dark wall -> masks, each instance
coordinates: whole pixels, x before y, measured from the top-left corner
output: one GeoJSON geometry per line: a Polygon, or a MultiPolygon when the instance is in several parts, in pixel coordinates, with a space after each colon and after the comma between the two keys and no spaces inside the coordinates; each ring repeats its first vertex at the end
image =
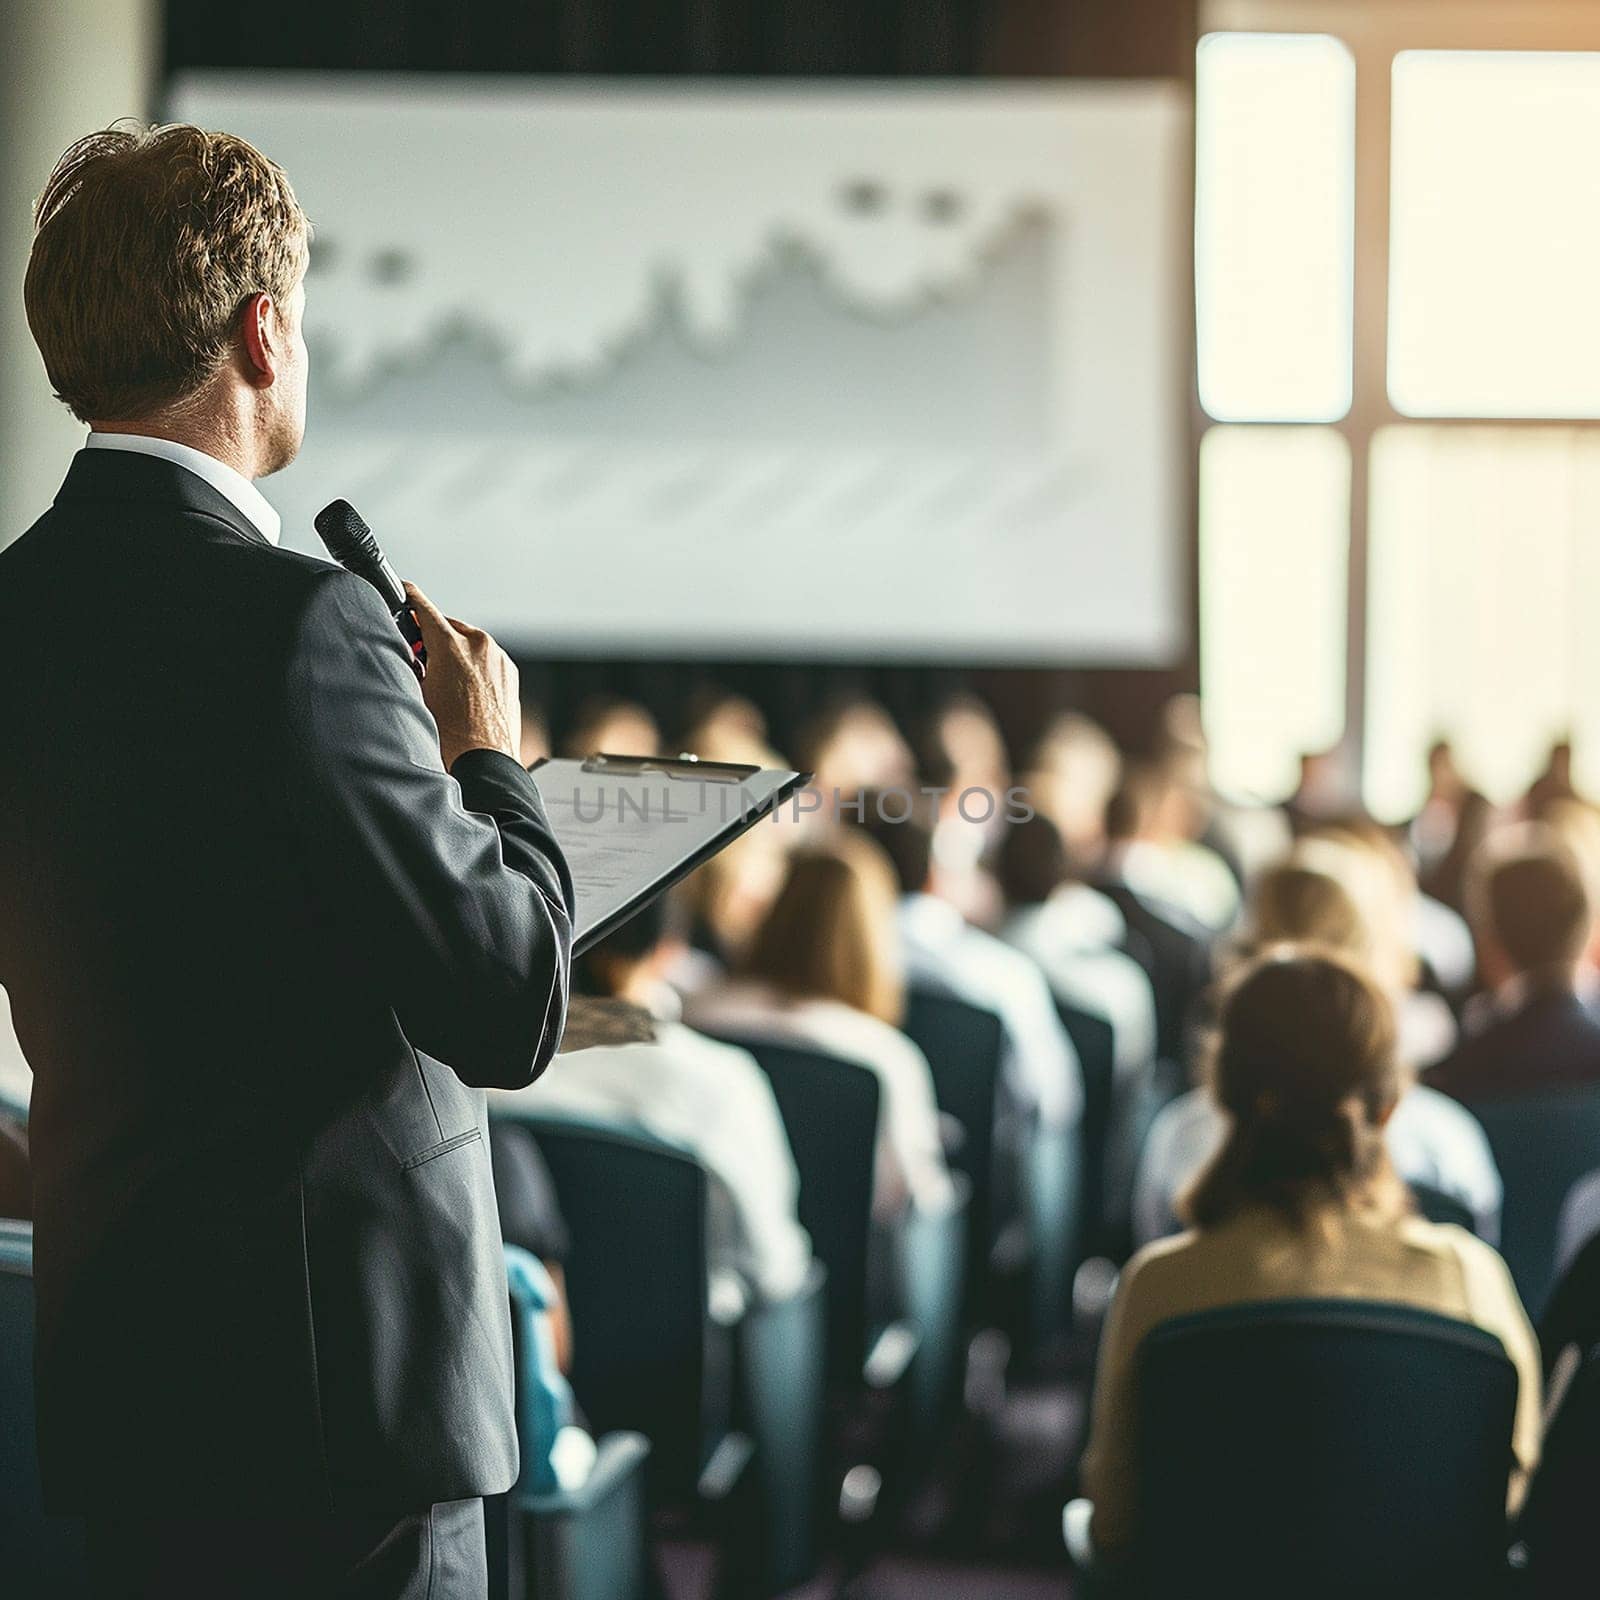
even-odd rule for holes
{"type": "MultiPolygon", "coordinates": [[[[554,0],[281,0],[266,12],[220,5],[214,0],[166,0],[166,59],[169,70],[193,68],[753,76],[1192,77],[1196,0],[554,0]]],[[[947,664],[876,666],[869,660],[838,664],[548,659],[522,661],[524,690],[547,706],[557,737],[581,700],[593,692],[617,693],[644,700],[672,733],[694,694],[717,685],[734,687],[762,703],[781,742],[819,705],[847,693],[867,692],[883,700],[910,728],[947,693],[970,687],[993,703],[1015,747],[1025,745],[1054,711],[1073,706],[1096,716],[1130,747],[1146,743],[1156,711],[1171,693],[1196,686],[1194,648],[1166,670],[953,669],[947,664]]],[[[1191,628],[1194,562],[1192,518],[1187,541],[1191,628]]]]}

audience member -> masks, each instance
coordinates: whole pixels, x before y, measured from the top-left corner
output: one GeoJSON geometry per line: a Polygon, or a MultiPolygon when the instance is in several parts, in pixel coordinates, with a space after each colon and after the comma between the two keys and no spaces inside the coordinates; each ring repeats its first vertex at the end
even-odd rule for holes
{"type": "Polygon", "coordinates": [[[1590,931],[1578,968],[1577,991],[1590,1011],[1600,1015],[1600,810],[1584,799],[1556,799],[1544,808],[1540,820],[1578,862],[1591,912],[1590,931]]]}
{"type": "Polygon", "coordinates": [[[579,961],[578,980],[585,989],[611,1003],[602,1015],[634,1030],[618,1040],[604,1038],[580,1019],[596,1015],[592,1008],[582,1010],[551,1069],[527,1089],[491,1092],[495,1101],[588,1120],[632,1125],[695,1153],[710,1177],[709,1252],[714,1272],[733,1275],[763,1299],[784,1299],[801,1287],[812,1259],[809,1240],[797,1220],[798,1178],[780,1114],[767,1079],[747,1052],[698,1034],[677,1019],[678,1003],[665,978],[681,951],[682,941],[670,931],[667,904],[659,900],[625,924],[579,961]]]}
{"type": "Polygon", "coordinates": [[[1301,753],[1298,787],[1283,807],[1296,837],[1321,827],[1338,818],[1349,815],[1358,798],[1350,764],[1342,747],[1335,747],[1301,753]]]}
{"type": "Polygon", "coordinates": [[[548,725],[541,709],[531,701],[523,700],[521,708],[519,747],[519,758],[525,767],[531,767],[535,761],[547,758],[552,754],[548,725]]]}
{"type": "Polygon", "coordinates": [[[1448,1002],[1439,993],[1421,989],[1424,959],[1431,975],[1455,979],[1448,985],[1454,993],[1466,990],[1476,965],[1471,933],[1456,913],[1420,894],[1410,861],[1389,831],[1364,816],[1356,815],[1325,824],[1302,835],[1297,859],[1311,861],[1310,850],[1331,850],[1331,854],[1318,858],[1329,873],[1340,880],[1359,902],[1372,943],[1365,958],[1396,1001],[1402,1060],[1413,1070],[1424,1070],[1451,1052],[1457,1040],[1457,1024],[1448,1002]]]}
{"type": "Polygon", "coordinates": [[[897,917],[907,981],[914,988],[962,999],[997,1013],[1003,1029],[1004,1072],[1016,1105],[1036,1110],[1042,1123],[1056,1128],[1077,1123],[1083,1110],[1083,1082],[1076,1053],[1062,1026],[1044,976],[1031,960],[991,935],[967,923],[958,908],[938,893],[939,875],[933,860],[934,835],[924,808],[911,806],[909,797],[874,795],[864,797],[863,829],[881,845],[895,872],[901,894],[897,917]]]}
{"type": "Polygon", "coordinates": [[[1008,827],[996,858],[1000,886],[1010,909],[1000,936],[1042,970],[1056,998],[1111,1023],[1117,1069],[1138,1070],[1154,1060],[1157,1047],[1156,1006],[1150,978],[1142,966],[1116,946],[1126,937],[1126,921],[1117,906],[1099,891],[1071,878],[1068,854],[1056,826],[1041,814],[1008,827]]]}
{"type": "Polygon", "coordinates": [[[732,979],[687,997],[685,1015],[692,1024],[715,1034],[794,1042],[858,1063],[878,1076],[882,1089],[874,1207],[880,1215],[894,1215],[909,1201],[923,1210],[942,1210],[952,1202],[953,1188],[944,1159],[938,1111],[926,1057],[896,1026],[904,1006],[903,974],[896,933],[894,877],[880,847],[856,829],[802,846],[791,855],[784,886],[732,979]]]}
{"type": "Polygon", "coordinates": [[[767,767],[781,767],[785,764],[769,745],[766,717],[753,702],[741,696],[718,692],[700,698],[693,707],[680,744],[682,750],[695,754],[704,760],[767,767]]]}
{"type": "Polygon", "coordinates": [[[1241,907],[1238,882],[1221,857],[1196,841],[1200,823],[1190,796],[1171,771],[1152,763],[1129,768],[1107,814],[1107,853],[1103,870],[1149,901],[1176,906],[1211,934],[1228,929],[1241,907]]]}
{"type": "Polygon", "coordinates": [[[1581,799],[1573,777],[1573,747],[1570,739],[1560,739],[1552,745],[1545,767],[1531,785],[1524,799],[1524,810],[1529,819],[1542,819],[1546,810],[1556,801],[1581,799]]]}
{"type": "Polygon", "coordinates": [[[991,929],[998,924],[1004,905],[990,869],[991,857],[1012,813],[1010,761],[1004,738],[990,710],[975,695],[961,694],[946,701],[931,718],[921,743],[920,780],[923,792],[937,797],[937,810],[933,822],[933,854],[943,897],[971,924],[991,929]]]}
{"type": "Polygon", "coordinates": [[[834,796],[849,798],[865,790],[915,787],[915,765],[911,749],[887,711],[871,699],[860,697],[840,702],[814,717],[803,729],[797,741],[798,770],[812,772],[814,787],[823,795],[825,813],[830,810],[834,796]]]}
{"type": "Polygon", "coordinates": [[[1105,812],[1121,781],[1123,761],[1115,743],[1103,728],[1086,716],[1071,711],[1055,718],[1035,744],[1023,778],[1031,806],[1056,826],[1076,869],[1083,873],[1097,866],[1105,850],[1105,812]]]}
{"type": "Polygon", "coordinates": [[[764,823],[752,829],[688,876],[671,895],[687,930],[687,943],[669,977],[674,988],[687,995],[721,979],[738,964],[781,888],[787,868],[787,853],[797,831],[783,822],[764,823]]]}
{"type": "Polygon", "coordinates": [[[1418,858],[1420,884],[1425,893],[1458,912],[1464,911],[1467,867],[1487,836],[1493,822],[1493,806],[1461,774],[1451,742],[1441,738],[1432,745],[1427,755],[1429,790],[1421,808],[1409,827],[1410,840],[1418,858]]]}
{"type": "MultiPolygon", "coordinates": [[[[1374,976],[1397,1009],[1397,1051],[1404,1071],[1397,1088],[1398,1102],[1383,1131],[1390,1157],[1401,1178],[1459,1200],[1470,1209],[1478,1234],[1493,1243],[1498,1240],[1503,1188],[1485,1134],[1471,1114],[1445,1095],[1411,1082],[1398,1017],[1404,999],[1393,961],[1383,955],[1382,904],[1376,866],[1346,847],[1316,840],[1303,842],[1292,859],[1258,877],[1250,902],[1244,958],[1287,942],[1339,954],[1358,963],[1374,976]]],[[[1148,1131],[1135,1180],[1133,1214],[1136,1240],[1144,1243],[1174,1230],[1179,1197],[1227,1137],[1227,1116],[1208,1089],[1200,1086],[1178,1097],[1159,1112],[1148,1131]]]]}
{"type": "Polygon", "coordinates": [[[563,755],[582,758],[601,752],[620,755],[651,756],[662,753],[659,728],[650,712],[639,703],[608,694],[593,695],[581,703],[563,744],[563,755]]]}
{"type": "Polygon", "coordinates": [[[1205,730],[1200,697],[1195,694],[1172,695],[1161,711],[1158,761],[1184,791],[1197,822],[1195,837],[1227,864],[1241,891],[1267,866],[1282,858],[1292,844],[1292,830],[1281,808],[1226,799],[1212,786],[1209,743],[1205,730]]]}
{"type": "Polygon", "coordinates": [[[8,993],[0,986],[0,1104],[6,1104],[24,1111],[31,1101],[33,1074],[24,1054],[13,1020],[8,993]]]}
{"type": "MultiPolygon", "coordinates": [[[[1485,1327],[1501,1339],[1520,1377],[1508,1502],[1515,1506],[1538,1452],[1541,1380],[1538,1348],[1505,1266],[1491,1248],[1462,1229],[1428,1223],[1415,1215],[1386,1154],[1382,1134],[1401,1093],[1392,1006],[1380,986],[1345,957],[1286,946],[1242,970],[1224,999],[1208,1083],[1229,1118],[1227,1139],[1184,1201],[1192,1231],[1146,1247],[1124,1269],[1101,1345],[1083,1482],[1094,1507],[1092,1530],[1097,1551],[1113,1558],[1129,1549],[1138,1527],[1139,1348],[1147,1332],[1174,1317],[1231,1304],[1278,1299],[1359,1298],[1414,1305],[1485,1327]]],[[[1217,1441],[1219,1470],[1226,1470],[1226,1441],[1217,1441]]]]}
{"type": "Polygon", "coordinates": [[[30,1221],[33,1215],[31,1173],[26,1128],[20,1121],[4,1111],[0,1111],[0,1218],[30,1221]]]}
{"type": "Polygon", "coordinates": [[[1157,1049],[1162,1058],[1177,1061],[1187,1057],[1186,1033],[1192,1022],[1211,977],[1211,947],[1216,933],[1179,905],[1130,880],[1126,872],[1131,848],[1137,844],[1141,815],[1150,787],[1147,773],[1133,769],[1107,807],[1107,849],[1093,885],[1114,902],[1127,924],[1126,946],[1146,968],[1154,989],[1158,1028],[1157,1049]]]}
{"type": "Polygon", "coordinates": [[[1580,960],[1591,938],[1593,913],[1577,858],[1545,827],[1525,824],[1489,841],[1469,876],[1468,907],[1479,951],[1479,967],[1487,993],[1476,1017],[1477,1026],[1455,1052],[1427,1074],[1429,1083],[1463,1101],[1518,1097],[1560,1088],[1600,1082],[1600,1025],[1576,992],[1580,960]]]}

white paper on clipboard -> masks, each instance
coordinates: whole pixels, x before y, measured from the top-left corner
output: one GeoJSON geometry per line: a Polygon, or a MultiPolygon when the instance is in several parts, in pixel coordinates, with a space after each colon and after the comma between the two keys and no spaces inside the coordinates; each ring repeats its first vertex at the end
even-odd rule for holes
{"type": "Polygon", "coordinates": [[[798,772],[697,761],[694,757],[652,758],[597,754],[586,759],[556,758],[535,763],[529,770],[538,786],[552,829],[567,861],[576,892],[574,953],[582,953],[662,892],[771,813],[808,780],[798,772]]]}

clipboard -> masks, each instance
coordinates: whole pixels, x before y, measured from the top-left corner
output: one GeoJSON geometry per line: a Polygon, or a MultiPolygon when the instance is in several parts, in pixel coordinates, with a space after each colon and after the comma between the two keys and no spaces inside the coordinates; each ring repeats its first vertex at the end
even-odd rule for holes
{"type": "Polygon", "coordinates": [[[768,816],[809,781],[810,774],[738,764],[704,761],[690,754],[668,759],[599,753],[586,758],[542,758],[527,767],[539,788],[549,822],[571,870],[576,895],[573,952],[580,955],[692,871],[768,816]]]}

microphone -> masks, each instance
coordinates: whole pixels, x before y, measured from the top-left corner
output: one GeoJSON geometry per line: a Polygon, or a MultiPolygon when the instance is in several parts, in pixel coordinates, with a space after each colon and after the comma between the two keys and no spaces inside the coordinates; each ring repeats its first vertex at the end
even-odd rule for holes
{"type": "Polygon", "coordinates": [[[314,517],[314,526],[333,559],[345,569],[369,582],[384,600],[410,650],[411,663],[420,680],[426,676],[427,653],[420,628],[398,576],[383,553],[370,527],[348,501],[341,498],[331,502],[314,517]]]}

